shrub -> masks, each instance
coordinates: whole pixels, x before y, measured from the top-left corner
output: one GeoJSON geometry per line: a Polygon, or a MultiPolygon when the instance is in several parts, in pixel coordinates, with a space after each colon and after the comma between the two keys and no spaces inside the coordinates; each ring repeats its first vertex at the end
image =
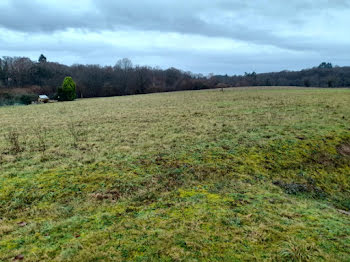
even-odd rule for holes
{"type": "Polygon", "coordinates": [[[13,96],[8,93],[0,93],[0,105],[13,105],[15,103],[14,98],[13,96]]]}
{"type": "Polygon", "coordinates": [[[24,94],[20,96],[19,99],[20,103],[24,105],[28,105],[32,103],[32,101],[35,101],[37,97],[36,95],[28,94],[24,94]]]}
{"type": "Polygon", "coordinates": [[[61,87],[58,88],[57,96],[58,100],[63,101],[73,101],[76,97],[76,85],[72,78],[70,77],[65,77],[65,78],[61,87]]]}
{"type": "Polygon", "coordinates": [[[6,137],[5,138],[8,142],[10,146],[9,151],[14,154],[17,154],[24,151],[25,149],[25,141],[20,141],[20,133],[16,130],[10,130],[8,134],[4,136],[6,137]]]}
{"type": "Polygon", "coordinates": [[[24,105],[28,105],[32,103],[32,101],[35,101],[37,97],[38,96],[34,94],[30,94],[24,93],[26,94],[7,93],[0,93],[0,105],[14,105],[19,104],[24,105]]]}

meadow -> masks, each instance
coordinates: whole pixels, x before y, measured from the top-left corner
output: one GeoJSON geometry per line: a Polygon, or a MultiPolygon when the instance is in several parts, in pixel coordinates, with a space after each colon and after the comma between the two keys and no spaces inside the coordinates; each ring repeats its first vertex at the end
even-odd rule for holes
{"type": "Polygon", "coordinates": [[[190,91],[105,98],[83,99],[72,102],[24,106],[0,107],[0,261],[264,261],[350,261],[350,89],[334,89],[261,87],[263,88],[233,88],[221,90],[190,91]]]}

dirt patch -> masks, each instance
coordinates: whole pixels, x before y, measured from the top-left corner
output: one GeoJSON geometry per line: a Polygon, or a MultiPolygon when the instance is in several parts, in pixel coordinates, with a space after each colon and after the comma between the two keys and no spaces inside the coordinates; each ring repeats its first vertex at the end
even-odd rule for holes
{"type": "Polygon", "coordinates": [[[107,191],[109,192],[101,193],[95,193],[91,194],[91,198],[92,197],[98,200],[102,200],[106,199],[117,200],[120,198],[120,192],[118,191],[107,191]]]}
{"type": "Polygon", "coordinates": [[[338,209],[337,210],[338,212],[346,215],[350,216],[350,212],[344,210],[338,209]]]}
{"type": "Polygon", "coordinates": [[[345,144],[341,144],[337,149],[338,153],[343,156],[350,156],[350,143],[343,143],[345,144]]]}
{"type": "Polygon", "coordinates": [[[330,155],[325,154],[327,153],[322,152],[318,152],[316,153],[315,153],[311,156],[314,162],[315,162],[324,166],[331,166],[335,164],[333,160],[330,155]]]}

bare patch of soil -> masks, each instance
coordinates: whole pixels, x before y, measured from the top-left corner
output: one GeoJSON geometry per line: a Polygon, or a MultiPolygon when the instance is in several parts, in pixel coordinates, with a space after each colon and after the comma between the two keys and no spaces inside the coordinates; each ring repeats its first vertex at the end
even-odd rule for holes
{"type": "Polygon", "coordinates": [[[350,156],[350,143],[343,143],[345,144],[341,144],[338,148],[338,150],[337,148],[339,154],[343,156],[350,156]]]}

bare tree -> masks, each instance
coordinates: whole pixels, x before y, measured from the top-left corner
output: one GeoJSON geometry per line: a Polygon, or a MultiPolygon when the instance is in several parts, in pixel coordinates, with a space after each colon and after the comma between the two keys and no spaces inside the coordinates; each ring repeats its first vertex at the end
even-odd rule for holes
{"type": "Polygon", "coordinates": [[[133,66],[131,60],[127,58],[123,58],[123,59],[117,61],[116,65],[115,65],[114,69],[120,76],[120,80],[121,84],[122,92],[126,94],[129,94],[128,83],[130,78],[129,76],[132,70],[133,66]]]}

